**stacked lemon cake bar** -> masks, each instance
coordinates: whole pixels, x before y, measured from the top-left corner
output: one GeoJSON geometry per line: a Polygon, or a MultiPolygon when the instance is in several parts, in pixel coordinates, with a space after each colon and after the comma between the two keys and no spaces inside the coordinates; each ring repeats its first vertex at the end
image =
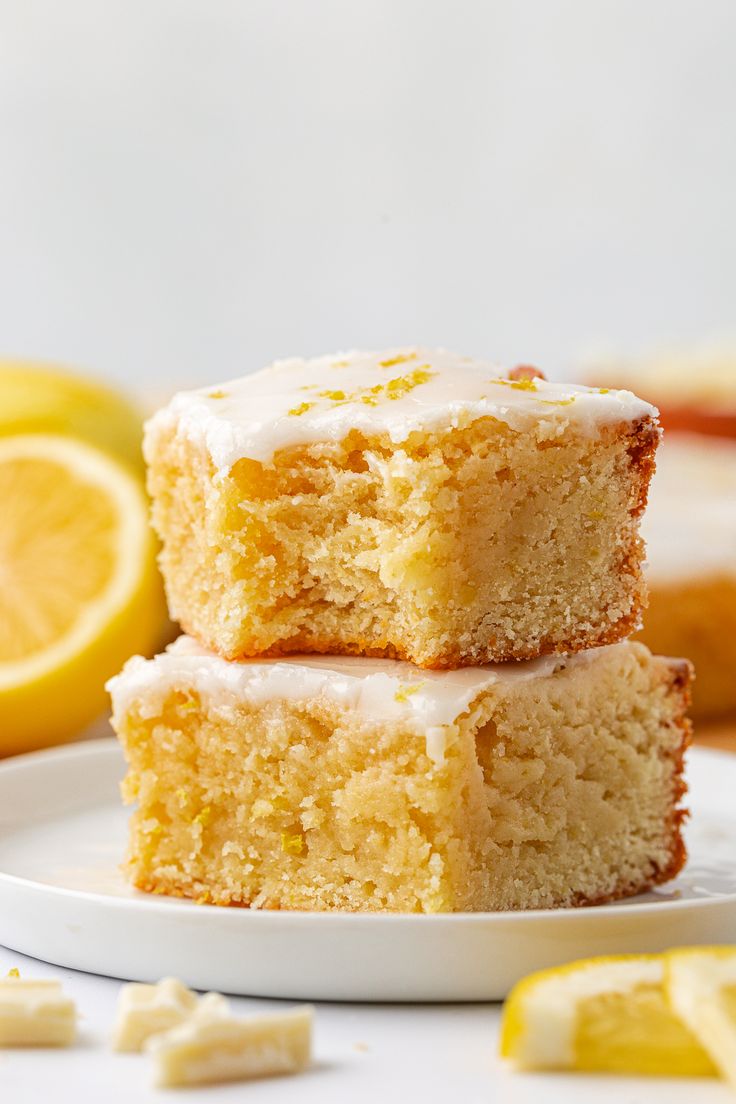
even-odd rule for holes
{"type": "Polygon", "coordinates": [[[114,720],[131,766],[124,795],[139,804],[132,823],[130,870],[139,887],[216,903],[272,908],[428,911],[515,909],[596,903],[636,892],[672,876],[682,864],[680,796],[688,664],[653,657],[642,644],[624,643],[563,657],[431,673],[401,662],[343,657],[231,663],[183,636],[167,653],[153,660],[133,659],[112,685],[114,720]]]}
{"type": "Polygon", "coordinates": [[[626,638],[639,626],[645,601],[639,528],[659,437],[655,410],[629,393],[551,384],[529,369],[511,372],[442,351],[406,349],[280,363],[240,381],[178,396],[148,424],[145,448],[169,601],[187,633],[155,660],[132,659],[111,685],[114,723],[129,762],[124,797],[134,804],[128,862],[131,881],[143,890],[249,907],[423,912],[536,908],[592,904],[639,892],[673,876],[683,863],[682,757],[688,740],[689,663],[659,658],[626,638]]]}
{"type": "Polygon", "coordinates": [[[653,408],[628,393],[559,385],[526,375],[510,380],[490,364],[423,349],[286,361],[227,385],[179,395],[149,423],[145,443],[156,528],[163,542],[162,564],[172,615],[189,632],[227,658],[309,652],[387,656],[437,668],[573,652],[622,639],[639,624],[643,605],[642,544],[637,534],[659,436],[653,408]]]}

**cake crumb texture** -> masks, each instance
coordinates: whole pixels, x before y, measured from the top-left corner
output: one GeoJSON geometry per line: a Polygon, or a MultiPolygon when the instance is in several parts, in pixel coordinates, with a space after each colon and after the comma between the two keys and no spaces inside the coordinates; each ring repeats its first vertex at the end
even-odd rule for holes
{"type": "Polygon", "coordinates": [[[444,668],[576,651],[624,639],[639,627],[647,595],[642,575],[643,546],[638,531],[660,432],[650,417],[579,432],[572,423],[538,420],[522,431],[494,418],[485,417],[438,430],[413,432],[399,447],[385,434],[370,436],[352,430],[345,438],[282,449],[267,463],[241,457],[228,471],[218,471],[208,451],[166,419],[149,432],[147,447],[154,524],[163,542],[161,561],[171,612],[184,629],[227,658],[317,652],[371,655],[405,659],[424,667],[444,668]]]}

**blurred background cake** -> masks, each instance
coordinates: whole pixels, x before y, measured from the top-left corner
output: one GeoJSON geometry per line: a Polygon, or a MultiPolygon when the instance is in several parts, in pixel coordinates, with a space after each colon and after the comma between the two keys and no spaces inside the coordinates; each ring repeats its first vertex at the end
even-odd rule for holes
{"type": "Polygon", "coordinates": [[[648,548],[648,574],[650,597],[641,638],[655,651],[688,657],[696,667],[693,713],[698,719],[719,718],[736,711],[736,441],[679,433],[669,433],[658,451],[657,467],[642,528],[648,548]]]}
{"type": "Polygon", "coordinates": [[[600,359],[586,371],[586,377],[592,385],[619,387],[632,390],[659,408],[661,422],[665,429],[690,432],[721,437],[736,437],[736,341],[733,345],[712,343],[666,349],[638,358],[607,356],[600,359]]]}
{"type": "Polygon", "coordinates": [[[642,532],[648,546],[647,565],[650,598],[641,638],[654,650],[688,657],[695,664],[696,676],[692,712],[699,721],[727,721],[736,714],[736,344],[706,342],[692,346],[684,345],[638,357],[603,356],[584,369],[584,378],[592,385],[631,388],[658,407],[664,432],[642,532]]]}

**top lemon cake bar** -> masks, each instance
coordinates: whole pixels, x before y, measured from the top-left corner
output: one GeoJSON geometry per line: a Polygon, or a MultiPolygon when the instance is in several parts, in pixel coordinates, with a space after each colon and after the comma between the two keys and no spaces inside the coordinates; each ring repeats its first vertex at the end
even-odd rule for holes
{"type": "Polygon", "coordinates": [[[645,599],[639,527],[659,436],[655,409],[628,392],[551,383],[525,368],[511,372],[442,350],[413,348],[283,361],[233,382],[178,395],[147,424],[145,442],[154,524],[163,543],[161,562],[172,614],[188,632],[226,658],[318,652],[403,658],[423,667],[444,668],[575,651],[622,640],[638,627],[645,599]]]}

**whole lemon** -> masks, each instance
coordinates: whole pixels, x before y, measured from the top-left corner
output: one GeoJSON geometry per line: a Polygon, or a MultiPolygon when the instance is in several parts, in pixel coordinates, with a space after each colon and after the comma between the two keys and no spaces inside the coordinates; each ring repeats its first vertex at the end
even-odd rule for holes
{"type": "Polygon", "coordinates": [[[36,432],[71,435],[90,442],[123,460],[135,469],[142,471],[141,442],[142,415],[133,403],[116,390],[66,368],[17,360],[0,360],[0,436],[36,432]]]}

